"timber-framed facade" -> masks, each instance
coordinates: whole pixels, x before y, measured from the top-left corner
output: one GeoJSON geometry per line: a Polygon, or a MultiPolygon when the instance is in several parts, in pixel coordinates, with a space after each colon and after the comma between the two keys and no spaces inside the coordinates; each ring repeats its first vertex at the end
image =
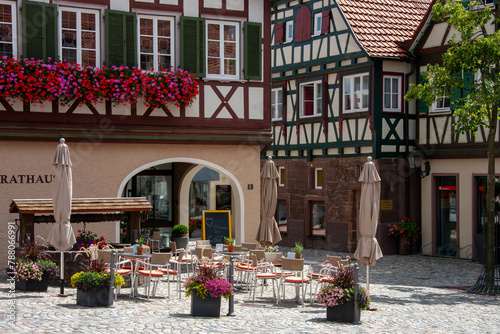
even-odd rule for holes
{"type": "MultiPolygon", "coordinates": [[[[98,0],[38,1],[1,0],[0,5],[8,37],[2,41],[2,55],[6,57],[61,60],[95,68],[122,66],[134,67],[146,72],[181,68],[194,76],[200,91],[190,106],[167,104],[155,107],[140,99],[136,102],[106,101],[83,103],[72,101],[63,105],[57,99],[40,103],[25,102],[2,95],[0,99],[0,150],[3,160],[0,182],[1,192],[0,202],[6,208],[13,199],[34,198],[47,198],[52,191],[52,172],[51,159],[60,137],[64,137],[70,149],[73,163],[73,195],[82,198],[146,197],[153,207],[142,227],[161,230],[163,243],[167,244],[170,226],[184,224],[204,209],[217,209],[216,190],[225,189],[226,206],[231,207],[234,237],[238,242],[254,240],[259,222],[259,165],[260,147],[271,143],[270,118],[270,33],[269,2],[264,0],[192,0],[138,0],[120,1],[98,0]]],[[[122,231],[118,222],[107,222],[91,228],[111,242],[121,242],[122,231]]],[[[50,226],[37,224],[34,233],[45,237],[50,226]]],[[[17,219],[5,211],[0,215],[4,225],[17,219]]],[[[83,227],[77,224],[74,231],[83,227]]],[[[5,233],[0,240],[7,240],[5,233]]]]}
{"type": "Polygon", "coordinates": [[[396,252],[396,239],[388,236],[388,225],[419,210],[408,195],[410,187],[406,157],[416,139],[416,114],[402,99],[409,83],[416,74],[412,65],[413,57],[398,43],[402,40],[410,39],[430,6],[430,1],[407,2],[401,1],[390,5],[382,2],[330,0],[290,1],[271,1],[271,46],[272,81],[271,110],[273,141],[264,154],[273,156],[280,170],[280,181],[277,219],[281,224],[284,244],[293,245],[297,240],[312,248],[354,252],[357,239],[357,215],[360,192],[359,172],[369,155],[373,157],[382,179],[382,202],[377,237],[385,255],[396,252]],[[388,16],[391,20],[382,20],[381,16],[388,16]]]}

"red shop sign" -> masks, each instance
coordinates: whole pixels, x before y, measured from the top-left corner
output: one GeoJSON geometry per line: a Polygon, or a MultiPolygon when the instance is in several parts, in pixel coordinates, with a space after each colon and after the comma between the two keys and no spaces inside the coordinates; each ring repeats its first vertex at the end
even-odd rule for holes
{"type": "Polygon", "coordinates": [[[438,186],[438,190],[443,191],[456,191],[456,186],[438,186]]]}

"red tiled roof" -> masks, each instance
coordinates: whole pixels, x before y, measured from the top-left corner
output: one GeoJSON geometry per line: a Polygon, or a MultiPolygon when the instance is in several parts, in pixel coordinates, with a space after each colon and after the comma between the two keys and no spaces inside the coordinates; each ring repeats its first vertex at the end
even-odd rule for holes
{"type": "Polygon", "coordinates": [[[360,42],[370,56],[379,57],[407,57],[405,50],[398,46],[397,42],[400,42],[411,39],[433,1],[434,0],[336,0],[360,42]]]}

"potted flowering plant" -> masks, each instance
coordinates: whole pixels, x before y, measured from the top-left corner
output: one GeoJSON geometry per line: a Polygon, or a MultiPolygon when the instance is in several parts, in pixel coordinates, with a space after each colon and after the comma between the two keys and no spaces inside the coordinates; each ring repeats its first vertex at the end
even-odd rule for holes
{"type": "Polygon", "coordinates": [[[198,227],[198,223],[197,221],[193,219],[189,219],[189,236],[191,237],[193,233],[195,233],[197,231],[198,227]]]}
{"type": "Polygon", "coordinates": [[[331,321],[350,322],[354,322],[354,312],[358,312],[361,310],[367,310],[370,303],[370,297],[368,293],[363,287],[359,287],[358,295],[356,299],[357,305],[356,310],[354,307],[355,298],[354,287],[354,267],[350,265],[346,266],[340,266],[336,272],[332,272],[330,281],[320,289],[317,295],[317,300],[322,304],[327,306],[327,320],[331,321]]]}
{"type": "Polygon", "coordinates": [[[279,246],[275,245],[277,246],[270,246],[266,248],[264,256],[265,256],[265,261],[268,262],[277,262],[283,257],[283,253],[279,251],[279,246]]]}
{"type": "Polygon", "coordinates": [[[221,273],[221,267],[214,266],[212,262],[206,259],[197,263],[194,272],[194,274],[187,279],[184,284],[186,296],[191,296],[191,315],[195,316],[220,317],[220,312],[221,296],[227,299],[233,294],[234,290],[232,284],[225,279],[221,273]]]}
{"type": "MultiPolygon", "coordinates": [[[[94,245],[84,250],[86,255],[82,262],[84,270],[76,273],[71,277],[71,286],[77,289],[77,305],[94,307],[99,306],[107,306],[111,304],[110,295],[111,276],[109,271],[109,267],[98,255],[98,247],[94,245]]],[[[117,288],[125,284],[124,278],[120,275],[115,273],[114,278],[114,287],[117,288]]]]}
{"type": "Polygon", "coordinates": [[[172,68],[155,72],[144,71],[140,69],[123,66],[117,66],[97,68],[85,67],[75,63],[53,61],[50,57],[46,60],[18,59],[2,56],[0,60],[0,75],[5,79],[5,83],[0,88],[0,95],[10,103],[10,99],[19,99],[25,102],[43,103],[45,101],[57,100],[63,105],[76,101],[81,105],[89,103],[101,103],[108,101],[115,103],[135,103],[141,98],[146,106],[168,110],[168,105],[183,106],[188,106],[192,104],[199,92],[199,85],[190,73],[181,69],[172,68]]]}
{"type": "Polygon", "coordinates": [[[90,231],[83,230],[78,230],[78,234],[76,237],[76,242],[73,246],[71,250],[75,251],[77,250],[81,250],[85,248],[89,248],[91,245],[95,244],[98,248],[103,249],[106,245],[106,241],[104,237],[100,236],[99,238],[97,234],[90,231]]]}
{"type": "Polygon", "coordinates": [[[399,237],[399,255],[407,255],[411,253],[411,240],[417,241],[421,234],[420,227],[417,226],[416,220],[405,217],[405,218],[400,220],[397,224],[389,225],[389,236],[395,236],[399,237]]]}
{"type": "Polygon", "coordinates": [[[28,291],[47,291],[49,279],[56,278],[59,274],[59,268],[56,263],[49,260],[49,256],[47,252],[47,246],[40,244],[39,242],[42,238],[37,236],[34,241],[27,240],[19,255],[19,257],[13,261],[9,261],[7,269],[8,274],[14,278],[16,282],[15,285],[17,290],[28,291]]]}

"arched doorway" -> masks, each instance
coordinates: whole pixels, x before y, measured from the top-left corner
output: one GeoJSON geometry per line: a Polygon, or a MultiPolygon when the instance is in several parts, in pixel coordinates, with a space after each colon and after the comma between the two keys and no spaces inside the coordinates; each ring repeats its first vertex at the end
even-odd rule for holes
{"type": "MultiPolygon", "coordinates": [[[[231,211],[234,236],[237,241],[244,240],[244,209],[243,205],[244,201],[242,188],[239,182],[231,172],[211,162],[192,158],[169,158],[150,162],[130,172],[121,184],[118,193],[118,197],[132,197],[136,196],[147,197],[154,209],[143,222],[145,229],[160,229],[165,234],[163,242],[167,243],[170,228],[176,224],[188,225],[190,216],[191,205],[190,200],[190,194],[195,176],[205,167],[221,175],[223,179],[219,183],[230,187],[232,196],[231,211]]],[[[117,239],[120,240],[120,229],[117,227],[117,239]]],[[[211,199],[215,204],[214,192],[211,192],[211,199]]]]}

